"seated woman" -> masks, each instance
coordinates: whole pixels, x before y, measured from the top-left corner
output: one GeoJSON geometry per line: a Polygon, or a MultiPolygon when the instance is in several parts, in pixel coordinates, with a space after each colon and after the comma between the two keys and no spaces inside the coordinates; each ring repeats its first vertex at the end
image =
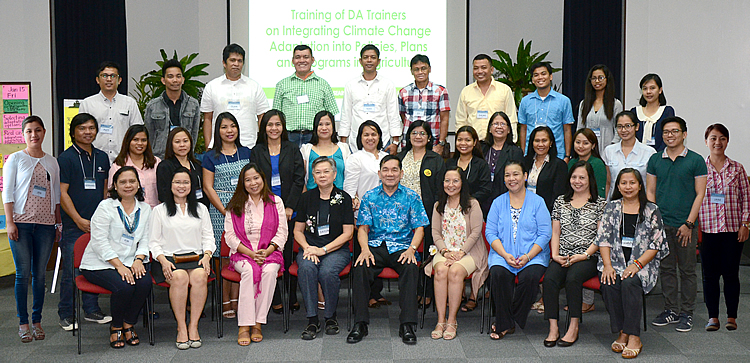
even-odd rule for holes
{"type": "Polygon", "coordinates": [[[180,166],[172,172],[171,189],[166,192],[166,201],[153,209],[149,245],[150,252],[155,259],[151,272],[156,283],[166,282],[170,283],[169,293],[171,306],[177,321],[177,331],[176,345],[178,349],[199,348],[202,344],[198,331],[198,323],[207,297],[207,278],[211,271],[211,257],[216,247],[209,212],[205,205],[198,202],[192,190],[190,169],[180,166]],[[192,311],[189,327],[184,323],[189,286],[192,311]]]}
{"type": "Polygon", "coordinates": [[[642,312],[642,294],[650,291],[657,283],[660,262],[669,252],[660,211],[656,205],[647,200],[643,179],[636,169],[626,168],[620,171],[615,183],[616,187],[611,200],[606,206],[603,212],[596,242],[600,249],[601,257],[597,267],[600,272],[601,290],[605,304],[610,315],[610,325],[613,333],[619,333],[618,338],[612,343],[611,348],[614,352],[621,353],[623,358],[636,358],[642,349],[639,324],[642,312]]]}
{"type": "Polygon", "coordinates": [[[599,249],[592,242],[596,236],[599,222],[606,200],[599,196],[593,168],[587,161],[580,160],[573,164],[569,173],[569,182],[566,193],[556,199],[552,214],[552,238],[550,242],[552,261],[546,271],[543,287],[545,305],[545,318],[549,320],[550,330],[543,344],[547,347],[552,347],[558,344],[564,348],[573,344],[578,340],[578,326],[582,313],[582,283],[598,275],[596,268],[598,256],[591,257],[599,249]],[[558,327],[559,313],[559,294],[562,287],[565,288],[568,306],[572,308],[570,324],[565,336],[561,340],[558,327]]]}
{"type": "Polygon", "coordinates": [[[432,265],[426,266],[425,273],[431,275],[433,268],[435,273],[434,284],[435,301],[438,314],[438,324],[430,336],[434,339],[453,340],[457,331],[457,315],[464,287],[464,279],[473,272],[472,291],[477,291],[487,277],[487,251],[482,239],[483,214],[479,202],[470,196],[465,176],[460,167],[453,166],[447,168],[443,181],[443,189],[432,213],[432,234],[439,253],[435,255],[432,265]],[[451,307],[446,322],[446,302],[451,307]]]}
{"type": "Polygon", "coordinates": [[[150,293],[152,281],[144,266],[144,261],[148,256],[149,251],[148,244],[151,208],[144,200],[144,194],[136,169],[131,166],[124,166],[114,174],[109,196],[99,204],[91,219],[91,239],[83,254],[80,266],[81,273],[90,282],[111,291],[110,307],[112,319],[110,330],[110,347],[118,349],[124,347],[126,342],[130,345],[138,345],[140,341],[133,328],[141,309],[150,293]]]}
{"type": "Polygon", "coordinates": [[[326,335],[334,335],[340,333],[336,315],[340,284],[339,274],[351,260],[348,245],[354,230],[354,219],[351,197],[333,184],[337,174],[336,161],[332,158],[321,156],[312,162],[312,174],[317,187],[307,191],[301,197],[297,214],[295,219],[294,236],[300,247],[296,260],[299,267],[298,274],[298,283],[307,312],[308,324],[300,337],[304,340],[313,340],[321,329],[317,311],[318,291],[318,284],[320,284],[325,299],[324,326],[326,335]]]}
{"type": "Polygon", "coordinates": [[[123,140],[121,149],[110,169],[109,174],[109,187],[111,188],[113,184],[113,176],[116,171],[125,166],[131,166],[135,168],[139,175],[139,179],[142,183],[143,194],[146,202],[149,206],[154,207],[159,204],[156,177],[156,171],[161,159],[153,155],[151,144],[150,144],[148,132],[145,126],[141,124],[137,124],[129,127],[123,140]]]}
{"type": "Polygon", "coordinates": [[[525,184],[528,174],[522,164],[516,161],[509,161],[504,167],[504,179],[508,192],[500,196],[493,202],[488,215],[485,234],[491,248],[488,259],[491,278],[491,293],[496,307],[496,320],[491,329],[490,338],[494,340],[502,339],[505,335],[514,333],[516,322],[523,330],[531,306],[538,292],[539,281],[543,275],[549,262],[549,241],[552,235],[550,217],[543,198],[526,190],[525,184]],[[517,277],[518,285],[514,284],[517,277]]]}
{"type": "Polygon", "coordinates": [[[277,275],[284,262],[281,252],[287,239],[288,230],[284,205],[280,197],[274,195],[265,181],[266,177],[257,164],[250,162],[242,168],[236,190],[226,208],[225,229],[225,239],[230,251],[230,269],[241,274],[237,314],[239,327],[238,344],[245,347],[252,342],[259,342],[263,339],[261,325],[266,323],[268,311],[273,297],[277,275]],[[249,333],[252,326],[252,335],[249,333]]]}

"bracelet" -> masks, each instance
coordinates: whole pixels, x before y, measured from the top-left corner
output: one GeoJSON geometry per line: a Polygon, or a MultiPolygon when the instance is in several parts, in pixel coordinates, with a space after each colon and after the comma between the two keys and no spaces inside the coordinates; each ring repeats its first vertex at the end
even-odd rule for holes
{"type": "Polygon", "coordinates": [[[444,257],[445,253],[449,250],[446,248],[444,248],[439,251],[442,256],[444,257]]]}
{"type": "Polygon", "coordinates": [[[329,253],[328,252],[327,248],[328,247],[324,246],[321,248],[323,249],[325,254],[329,253]]]}
{"type": "Polygon", "coordinates": [[[638,259],[635,259],[634,262],[634,264],[640,269],[638,270],[643,269],[643,266],[638,259]]]}
{"type": "Polygon", "coordinates": [[[280,250],[279,246],[274,242],[271,242],[268,244],[274,246],[275,250],[280,250]]]}
{"type": "Polygon", "coordinates": [[[137,257],[134,259],[139,260],[143,263],[144,261],[144,259],[140,257],[137,257]]]}
{"type": "Polygon", "coordinates": [[[530,262],[531,259],[527,253],[525,254],[524,254],[527,258],[527,263],[530,262]]]}

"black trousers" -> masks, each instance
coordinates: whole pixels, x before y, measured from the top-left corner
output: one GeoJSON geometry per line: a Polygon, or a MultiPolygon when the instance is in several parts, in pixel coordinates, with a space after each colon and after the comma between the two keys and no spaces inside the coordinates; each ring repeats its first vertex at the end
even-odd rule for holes
{"type": "MultiPolygon", "coordinates": [[[[298,302],[296,291],[297,291],[297,277],[289,275],[288,271],[290,266],[294,262],[296,258],[293,251],[293,246],[294,240],[293,231],[295,222],[292,220],[288,222],[288,228],[289,234],[283,250],[284,265],[285,269],[284,275],[290,280],[290,289],[289,293],[290,305],[293,305],[298,302]]],[[[279,305],[286,302],[282,301],[280,289],[275,289],[272,301],[272,305],[279,305]]]]}
{"type": "Polygon", "coordinates": [[[710,318],[718,318],[719,314],[720,290],[719,280],[723,277],[725,303],[728,318],[737,318],[740,293],[739,266],[744,244],[737,242],[738,232],[725,232],[723,233],[703,233],[700,249],[702,267],[704,298],[710,318]]]}
{"type": "Polygon", "coordinates": [[[606,308],[610,316],[611,333],[619,333],[621,330],[624,334],[640,336],[640,322],[642,318],[643,298],[643,290],[640,278],[637,275],[621,281],[620,276],[616,276],[614,285],[607,285],[602,283],[600,289],[602,293],[606,308]]]}
{"type": "Polygon", "coordinates": [[[102,270],[81,270],[81,274],[90,282],[111,291],[110,308],[112,319],[111,326],[117,328],[122,327],[124,322],[132,325],[136,324],[139,313],[147,299],[151,290],[152,284],[151,275],[147,272],[144,277],[135,279],[135,284],[131,285],[124,281],[116,269],[104,269],[102,270]]]}
{"type": "Polygon", "coordinates": [[[582,284],[593,277],[597,276],[597,259],[590,259],[575,263],[569,267],[564,267],[552,260],[544,275],[543,288],[543,295],[545,307],[545,319],[559,319],[559,296],[561,288],[565,288],[568,307],[571,318],[581,318],[582,314],[582,284]]]}
{"type": "Polygon", "coordinates": [[[364,264],[354,267],[352,272],[354,321],[369,323],[369,313],[368,304],[371,286],[376,278],[386,266],[395,270],[399,275],[399,303],[401,311],[399,318],[401,324],[408,323],[417,323],[417,287],[420,270],[414,263],[403,264],[397,261],[399,256],[406,250],[402,250],[389,254],[385,242],[379,246],[369,248],[376,262],[368,267],[364,264]]]}
{"type": "Polygon", "coordinates": [[[503,266],[495,265],[490,268],[491,282],[491,291],[496,310],[496,328],[497,332],[501,332],[513,328],[516,322],[523,329],[525,325],[531,306],[536,298],[539,282],[546,270],[545,266],[535,264],[527,266],[520,271],[516,275],[503,266]],[[516,277],[518,278],[518,284],[515,283],[516,277]]]}

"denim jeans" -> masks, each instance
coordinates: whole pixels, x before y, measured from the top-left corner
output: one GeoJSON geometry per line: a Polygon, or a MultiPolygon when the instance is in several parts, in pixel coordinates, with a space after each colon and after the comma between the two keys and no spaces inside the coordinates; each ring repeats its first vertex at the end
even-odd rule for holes
{"type": "Polygon", "coordinates": [[[288,134],[290,142],[298,146],[299,147],[304,144],[309,143],[312,137],[312,133],[303,133],[305,134],[298,132],[289,132],[288,134]]]}
{"type": "MultiPolygon", "coordinates": [[[[60,285],[59,283],[60,298],[58,306],[58,314],[60,319],[71,318],[75,316],[74,305],[74,297],[75,291],[73,278],[81,272],[73,269],[74,246],[77,239],[85,233],[77,228],[69,228],[63,230],[61,240],[59,244],[61,253],[60,276],[60,285]]],[[[81,301],[84,312],[87,314],[98,312],[101,310],[98,304],[98,294],[92,294],[83,292],[81,301]]]]}
{"type": "Polygon", "coordinates": [[[16,272],[15,279],[15,292],[17,315],[20,320],[19,325],[28,324],[27,297],[28,293],[29,275],[31,275],[33,300],[32,309],[32,323],[41,322],[45,293],[45,276],[46,268],[54,242],[55,234],[55,225],[45,225],[30,223],[16,223],[18,230],[18,240],[9,240],[11,250],[13,255],[16,272]]]}
{"type": "Polygon", "coordinates": [[[325,305],[324,318],[328,319],[333,317],[336,311],[341,283],[339,274],[346,266],[350,261],[350,252],[346,245],[341,248],[328,254],[319,257],[320,261],[318,264],[303,258],[303,254],[301,250],[297,255],[298,273],[298,285],[302,295],[308,317],[312,317],[317,316],[318,287],[318,283],[320,283],[326,303],[325,305]]]}

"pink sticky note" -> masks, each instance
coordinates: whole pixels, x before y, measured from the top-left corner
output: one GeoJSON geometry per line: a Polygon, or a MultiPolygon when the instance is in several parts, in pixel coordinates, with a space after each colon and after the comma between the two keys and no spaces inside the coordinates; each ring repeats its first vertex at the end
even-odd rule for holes
{"type": "Polygon", "coordinates": [[[3,155],[3,164],[5,164],[6,163],[8,158],[9,158],[10,154],[7,154],[3,155]]]}
{"type": "Polygon", "coordinates": [[[0,191],[3,191],[3,177],[0,177],[0,191]]]}
{"type": "Polygon", "coordinates": [[[2,91],[3,99],[29,99],[29,89],[28,85],[2,85],[2,91]]]}
{"type": "Polygon", "coordinates": [[[28,114],[3,114],[3,128],[6,129],[17,128],[21,128],[22,123],[25,118],[29,116],[28,114]]]}
{"type": "Polygon", "coordinates": [[[23,136],[22,129],[4,129],[3,132],[3,144],[21,144],[25,143],[23,136]]]}

